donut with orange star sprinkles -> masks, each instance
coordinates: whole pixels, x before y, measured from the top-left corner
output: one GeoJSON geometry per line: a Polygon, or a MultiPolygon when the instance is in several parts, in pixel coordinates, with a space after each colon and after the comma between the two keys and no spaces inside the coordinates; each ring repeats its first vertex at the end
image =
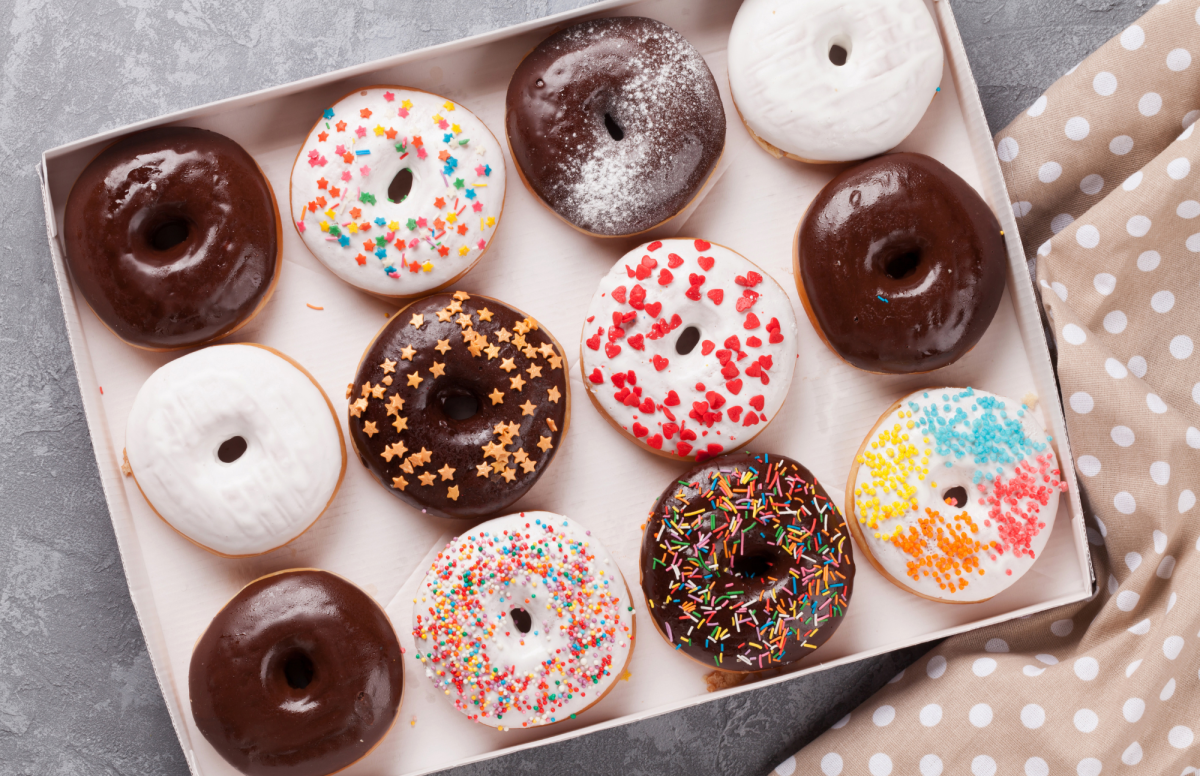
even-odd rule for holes
{"type": "Polygon", "coordinates": [[[392,494],[419,509],[440,516],[471,519],[497,514],[523,496],[546,470],[560,446],[571,416],[567,367],[560,344],[535,319],[497,300],[456,291],[421,298],[399,311],[368,346],[353,383],[347,387],[350,436],[362,463],[392,494]]]}
{"type": "Polygon", "coordinates": [[[388,297],[414,297],[444,288],[469,271],[487,250],[500,220],[505,194],[505,166],[499,142],[479,118],[454,101],[424,91],[379,85],[355,91],[324,110],[296,157],[291,176],[291,213],[294,226],[313,255],[340,279],[369,292],[388,297]]]}

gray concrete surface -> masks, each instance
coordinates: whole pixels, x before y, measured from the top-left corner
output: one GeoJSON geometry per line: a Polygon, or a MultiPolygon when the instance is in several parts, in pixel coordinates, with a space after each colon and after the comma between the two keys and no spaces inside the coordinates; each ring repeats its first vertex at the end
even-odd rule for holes
{"type": "MultiPolygon", "coordinates": [[[[167,717],[131,604],[93,460],[50,264],[34,167],[40,151],[111,127],[588,4],[585,0],[411,0],[332,4],[305,0],[97,0],[0,0],[2,78],[0,85],[0,286],[0,476],[0,776],[35,774],[179,776],[187,769],[167,717]]],[[[826,728],[922,653],[918,648],[555,746],[454,771],[458,776],[527,773],[665,774],[759,774],[826,728]]],[[[1154,0],[952,0],[993,129],[1000,129],[1062,73],[1149,8],[1154,0]]]]}

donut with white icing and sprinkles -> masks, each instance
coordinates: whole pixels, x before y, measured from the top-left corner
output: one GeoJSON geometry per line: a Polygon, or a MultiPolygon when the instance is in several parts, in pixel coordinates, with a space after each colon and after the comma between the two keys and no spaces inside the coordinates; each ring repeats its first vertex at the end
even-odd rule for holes
{"type": "Polygon", "coordinates": [[[418,509],[445,517],[473,519],[500,513],[526,493],[549,466],[568,427],[570,415],[568,370],[558,341],[533,318],[497,300],[456,291],[418,299],[399,311],[368,346],[354,381],[347,389],[350,435],[359,456],[372,475],[394,495],[418,509]]]}
{"type": "Polygon", "coordinates": [[[414,598],[413,633],[418,658],[434,685],[452,699],[456,708],[475,722],[501,729],[530,728],[572,719],[601,700],[625,674],[636,636],[632,598],[615,559],[583,526],[563,516],[545,512],[527,512],[490,520],[454,539],[438,555],[414,598]]]}
{"type": "Polygon", "coordinates": [[[505,191],[505,167],[500,144],[484,123],[462,105],[428,92],[397,87],[379,86],[356,90],[325,110],[299,151],[291,175],[291,208],[293,223],[312,254],[342,280],[368,292],[385,297],[413,297],[440,289],[459,279],[477,263],[490,244],[502,214],[505,191]]]}
{"type": "Polygon", "coordinates": [[[589,396],[608,421],[644,448],[665,456],[701,461],[748,444],[780,410],[790,386],[797,356],[796,321],[791,303],[780,286],[757,266],[731,249],[697,239],[654,241],[628,252],[606,275],[591,302],[582,337],[580,365],[589,396]]]}
{"type": "Polygon", "coordinates": [[[929,600],[956,603],[973,603],[987,600],[1011,586],[1026,573],[1046,546],[1057,513],[1060,493],[1066,489],[1049,436],[1028,406],[973,388],[932,388],[905,396],[885,412],[864,441],[852,467],[847,487],[846,510],[856,543],[877,570],[896,585],[929,600]]]}

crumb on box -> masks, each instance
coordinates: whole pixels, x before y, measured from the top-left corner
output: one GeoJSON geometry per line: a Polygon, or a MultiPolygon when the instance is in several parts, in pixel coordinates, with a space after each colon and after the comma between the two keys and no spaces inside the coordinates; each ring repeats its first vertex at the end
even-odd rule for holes
{"type": "Polygon", "coordinates": [[[705,676],[706,687],[708,692],[715,692],[739,686],[744,683],[755,674],[714,670],[705,676]]]}
{"type": "Polygon", "coordinates": [[[1039,402],[1039,397],[1034,392],[1029,392],[1024,395],[1022,399],[1022,403],[1032,410],[1036,408],[1039,402]]]}

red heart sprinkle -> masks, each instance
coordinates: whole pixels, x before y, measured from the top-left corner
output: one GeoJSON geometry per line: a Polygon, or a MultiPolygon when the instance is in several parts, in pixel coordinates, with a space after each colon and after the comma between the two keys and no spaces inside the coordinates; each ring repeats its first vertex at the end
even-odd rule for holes
{"type": "Polygon", "coordinates": [[[706,276],[693,273],[689,273],[689,283],[693,286],[698,286],[704,284],[706,281],[706,276]]]}
{"type": "Polygon", "coordinates": [[[668,257],[668,266],[673,269],[681,266],[684,262],[683,258],[676,254],[672,253],[668,257]]]}
{"type": "Polygon", "coordinates": [[[699,452],[696,457],[697,462],[702,462],[710,458],[718,456],[723,451],[723,447],[717,443],[709,443],[704,451],[699,452]]]}
{"type": "Polygon", "coordinates": [[[592,337],[587,339],[586,343],[588,347],[594,350],[599,350],[601,339],[600,335],[598,334],[592,337]]]}
{"type": "Polygon", "coordinates": [[[653,364],[657,371],[663,371],[670,364],[668,359],[656,354],[652,359],[653,364]]]}
{"type": "Polygon", "coordinates": [[[699,301],[701,297],[701,288],[697,285],[691,285],[685,293],[686,297],[694,301],[699,301]]]}
{"type": "Polygon", "coordinates": [[[640,411],[645,414],[653,414],[654,410],[654,403],[650,398],[645,398],[639,407],[640,411]]]}
{"type": "Polygon", "coordinates": [[[643,309],[646,292],[639,284],[633,286],[629,296],[629,304],[636,309],[643,309]]]}
{"type": "Polygon", "coordinates": [[[784,338],[780,331],[772,331],[769,336],[769,342],[772,344],[777,344],[783,341],[784,338]]]}
{"type": "Polygon", "coordinates": [[[715,343],[709,340],[704,340],[701,345],[702,351],[702,355],[708,356],[715,348],[715,343]]]}
{"type": "Polygon", "coordinates": [[[634,271],[630,266],[626,265],[625,267],[628,277],[632,278],[636,276],[634,271]]]}
{"type": "Polygon", "coordinates": [[[756,315],[752,312],[747,315],[744,325],[744,328],[748,330],[752,330],[760,326],[760,322],[756,315]]]}
{"type": "Polygon", "coordinates": [[[695,390],[702,393],[706,390],[705,383],[699,382],[695,384],[695,390]]]}
{"type": "MultiPolygon", "coordinates": [[[[728,391],[734,395],[738,395],[743,385],[741,378],[730,380],[725,384],[728,391]]],[[[729,412],[732,417],[733,412],[731,409],[729,412]]],[[[735,422],[738,419],[734,418],[735,422]]]]}
{"type": "Polygon", "coordinates": [[[679,426],[674,423],[667,423],[662,426],[663,433],[668,440],[672,439],[675,434],[679,432],[679,426]]]}
{"type": "Polygon", "coordinates": [[[619,388],[624,388],[626,381],[626,377],[625,373],[616,372],[612,374],[611,379],[614,385],[615,385],[619,388]]]}
{"type": "Polygon", "coordinates": [[[665,268],[659,271],[658,284],[664,286],[670,284],[673,280],[673,276],[671,272],[665,268]]]}
{"type": "Polygon", "coordinates": [[[738,312],[743,312],[750,308],[753,304],[753,300],[749,299],[746,297],[739,297],[735,305],[738,312]]]}
{"type": "Polygon", "coordinates": [[[736,336],[731,336],[725,340],[724,345],[728,349],[737,351],[741,351],[741,344],[739,338],[736,336]]]}
{"type": "Polygon", "coordinates": [[[681,440],[693,441],[697,438],[696,433],[690,429],[683,428],[685,429],[681,429],[680,436],[681,440]]]}
{"type": "Polygon", "coordinates": [[[589,377],[590,381],[595,384],[600,384],[604,382],[604,378],[602,373],[599,368],[595,368],[589,377]]]}
{"type": "Polygon", "coordinates": [[[711,244],[705,241],[697,239],[694,243],[696,250],[702,252],[707,250],[711,248],[711,244]]]}
{"type": "Polygon", "coordinates": [[[637,379],[635,372],[633,370],[629,370],[626,374],[626,379],[630,385],[636,385],[637,379]]]}
{"type": "Polygon", "coordinates": [[[620,326],[622,322],[623,317],[621,311],[614,311],[612,314],[613,326],[620,326]]]}
{"type": "Polygon", "coordinates": [[[644,304],[644,310],[652,317],[657,317],[661,311],[662,307],[661,302],[653,302],[655,303],[644,304]]]}
{"type": "Polygon", "coordinates": [[[773,357],[767,354],[759,355],[758,362],[764,370],[769,370],[773,365],[773,357]]]}
{"type": "Polygon", "coordinates": [[[655,241],[646,246],[648,251],[653,252],[662,247],[662,241],[655,241]]]}
{"type": "Polygon", "coordinates": [[[657,267],[657,260],[654,259],[647,255],[642,257],[640,264],[645,267],[652,270],[657,267]]]}
{"type": "Polygon", "coordinates": [[[644,350],[644,342],[643,335],[639,333],[628,338],[627,343],[629,346],[637,350],[644,350]]]}
{"type": "Polygon", "coordinates": [[[665,405],[670,406],[676,406],[680,404],[680,400],[677,394],[674,390],[670,390],[666,399],[664,402],[665,405]]]}
{"type": "Polygon", "coordinates": [[[650,446],[661,451],[663,444],[663,438],[661,434],[656,434],[645,441],[650,446]]]}
{"type": "Polygon", "coordinates": [[[732,357],[732,351],[725,349],[723,349],[716,352],[716,356],[719,362],[724,366],[729,363],[732,357]]]}
{"type": "Polygon", "coordinates": [[[747,340],[747,346],[749,347],[758,348],[762,346],[762,342],[759,338],[754,336],[750,336],[747,340]]]}
{"type": "Polygon", "coordinates": [[[677,314],[673,314],[670,320],[670,327],[672,330],[679,327],[682,323],[681,317],[677,314]]]}
{"type": "Polygon", "coordinates": [[[749,400],[749,404],[753,407],[760,412],[763,411],[765,401],[764,396],[760,395],[756,395],[749,400]]]}
{"type": "Polygon", "coordinates": [[[741,424],[745,427],[756,425],[760,422],[759,417],[752,411],[747,414],[745,421],[741,424]]]}
{"type": "Polygon", "coordinates": [[[711,271],[715,263],[713,257],[706,256],[702,256],[697,259],[699,265],[706,271],[711,271]]]}
{"type": "Polygon", "coordinates": [[[614,326],[609,328],[608,332],[608,336],[610,341],[624,337],[625,333],[624,329],[614,326]]]}
{"type": "Polygon", "coordinates": [[[637,422],[634,422],[632,429],[633,434],[638,438],[645,436],[648,434],[649,429],[637,422]]]}
{"type": "Polygon", "coordinates": [[[636,269],[635,274],[636,278],[640,280],[644,280],[650,277],[652,271],[649,267],[639,264],[636,269]]]}
{"type": "Polygon", "coordinates": [[[714,304],[718,305],[722,304],[724,293],[722,289],[713,289],[707,292],[708,298],[713,301],[714,304]]]}
{"type": "Polygon", "coordinates": [[[732,363],[727,363],[722,369],[722,376],[728,380],[732,379],[740,374],[738,367],[732,363]]]}
{"type": "MultiPolygon", "coordinates": [[[[740,420],[741,413],[743,412],[743,408],[739,406],[735,406],[728,409],[726,413],[731,420],[736,423],[740,420]]],[[[740,380],[739,383],[739,390],[740,388],[740,380]]]]}
{"type": "Polygon", "coordinates": [[[614,289],[611,293],[611,298],[623,305],[626,301],[626,288],[622,285],[614,289]]]}
{"type": "Polygon", "coordinates": [[[773,317],[766,326],[766,330],[769,332],[774,331],[779,331],[781,328],[780,324],[777,318],[773,317]]]}
{"type": "Polygon", "coordinates": [[[621,351],[621,347],[614,342],[610,342],[605,345],[605,354],[611,359],[618,355],[621,351]]]}
{"type": "Polygon", "coordinates": [[[757,362],[752,362],[746,367],[745,372],[748,377],[759,377],[761,374],[761,365],[757,362]]]}
{"type": "Polygon", "coordinates": [[[676,451],[679,456],[686,457],[690,453],[692,446],[686,442],[680,441],[676,446],[676,451]]]}
{"type": "Polygon", "coordinates": [[[711,408],[714,410],[718,409],[725,404],[725,398],[715,391],[710,391],[705,394],[711,408]]]}

